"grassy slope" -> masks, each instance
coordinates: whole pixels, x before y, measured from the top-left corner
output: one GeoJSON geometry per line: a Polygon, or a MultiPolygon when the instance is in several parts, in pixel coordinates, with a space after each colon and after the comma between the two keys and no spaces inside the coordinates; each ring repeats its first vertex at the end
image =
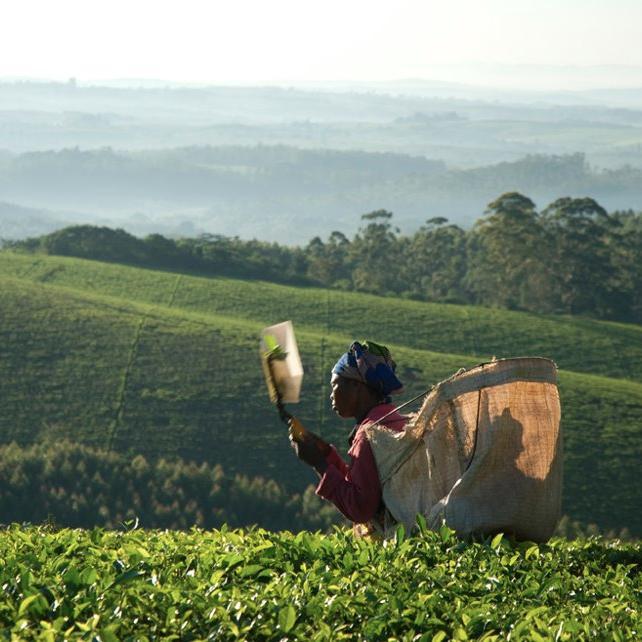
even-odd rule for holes
{"type": "MultiPolygon", "coordinates": [[[[258,361],[257,338],[261,323],[134,303],[111,297],[4,278],[0,280],[2,327],[16,330],[3,331],[0,388],[6,411],[0,415],[1,434],[24,443],[48,435],[69,434],[90,444],[107,446],[113,438],[115,447],[159,454],[178,453],[186,457],[205,458],[222,463],[226,469],[238,469],[250,473],[271,472],[298,484],[304,471],[296,462],[286,470],[276,470],[285,462],[292,464],[284,429],[268,402],[258,361]],[[275,453],[278,464],[265,457],[265,452],[275,453]],[[238,448],[244,448],[243,464],[239,463],[238,448]]],[[[326,396],[327,375],[335,355],[345,347],[346,337],[326,336],[324,363],[321,367],[318,334],[303,330],[298,336],[305,363],[304,399],[297,411],[309,425],[341,444],[345,439],[346,430],[329,412],[326,396]]],[[[474,360],[399,348],[396,352],[416,377],[409,385],[410,392],[420,392],[426,381],[436,381],[474,360]]]]}
{"type": "Polygon", "coordinates": [[[446,305],[396,299],[391,306],[390,299],[369,295],[311,288],[305,289],[254,281],[202,278],[61,257],[18,255],[0,252],[0,273],[34,281],[67,286],[145,302],[272,323],[276,320],[290,318],[298,325],[355,336],[372,336],[382,341],[431,351],[474,356],[480,359],[531,354],[553,358],[563,369],[642,381],[642,327],[566,316],[548,316],[471,306],[446,305]]]}
{"type": "MultiPolygon", "coordinates": [[[[386,300],[357,294],[345,295],[340,319],[331,321],[332,333],[319,330],[318,302],[326,292],[226,280],[208,280],[69,259],[20,257],[0,253],[0,284],[0,394],[4,405],[0,420],[1,439],[26,443],[43,437],[69,435],[88,443],[163,455],[175,454],[222,463],[226,470],[270,476],[292,487],[311,481],[310,472],[291,458],[284,430],[268,405],[257,360],[257,334],[263,323],[295,317],[305,366],[304,401],[297,410],[308,425],[336,443],[343,444],[347,426],[330,415],[327,406],[327,374],[335,357],[358,330],[362,314],[378,305],[383,312],[386,300]],[[240,308],[257,320],[239,318],[240,308]]],[[[642,531],[638,508],[642,499],[635,475],[641,451],[642,383],[564,371],[560,374],[566,448],[565,511],[575,518],[598,523],[607,528],[626,525],[642,531]]],[[[408,316],[382,317],[382,333],[373,336],[391,343],[408,386],[407,398],[459,368],[477,362],[479,357],[423,351],[412,325],[421,315],[435,330],[428,334],[456,344],[458,320],[435,322],[438,311],[443,319],[449,311],[469,314],[476,309],[400,302],[408,316]],[[396,318],[395,341],[388,338],[396,318]]],[[[602,353],[601,368],[614,372],[624,356],[618,351],[615,364],[608,361],[615,347],[640,334],[639,328],[581,321],[574,327],[572,319],[562,319],[559,337],[553,333],[554,320],[509,313],[503,326],[501,312],[482,310],[478,343],[504,335],[525,348],[514,352],[535,353],[517,327],[530,319],[548,324],[555,346],[563,346],[588,323],[590,332],[613,347],[602,353]]],[[[590,353],[587,343],[577,353],[590,353]]],[[[380,316],[369,322],[374,329],[380,316]]],[[[458,352],[468,352],[460,342],[458,352]]]]}

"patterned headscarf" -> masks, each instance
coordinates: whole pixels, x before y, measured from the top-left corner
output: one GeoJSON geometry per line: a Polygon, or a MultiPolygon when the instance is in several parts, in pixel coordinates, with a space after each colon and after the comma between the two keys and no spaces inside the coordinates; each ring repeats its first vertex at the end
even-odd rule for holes
{"type": "Polygon", "coordinates": [[[395,375],[396,365],[386,347],[366,340],[361,343],[354,341],[346,353],[342,355],[333,368],[332,373],[343,377],[360,381],[368,385],[381,395],[385,401],[389,401],[389,396],[403,392],[403,385],[395,375]]]}

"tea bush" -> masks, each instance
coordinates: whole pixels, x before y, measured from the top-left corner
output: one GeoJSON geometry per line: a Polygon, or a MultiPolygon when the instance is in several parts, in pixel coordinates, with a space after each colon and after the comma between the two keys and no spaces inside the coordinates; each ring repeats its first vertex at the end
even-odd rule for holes
{"type": "Polygon", "coordinates": [[[406,537],[399,531],[397,539],[384,544],[354,539],[350,532],[340,530],[329,536],[309,533],[222,530],[181,532],[135,530],[127,532],[64,530],[12,527],[0,533],[0,582],[4,590],[0,599],[0,626],[2,639],[39,640],[77,639],[113,642],[120,640],[394,640],[433,642],[448,640],[509,640],[564,641],[637,639],[641,632],[642,544],[592,539],[571,542],[555,538],[547,545],[508,542],[500,535],[480,544],[457,541],[449,529],[406,537]]]}

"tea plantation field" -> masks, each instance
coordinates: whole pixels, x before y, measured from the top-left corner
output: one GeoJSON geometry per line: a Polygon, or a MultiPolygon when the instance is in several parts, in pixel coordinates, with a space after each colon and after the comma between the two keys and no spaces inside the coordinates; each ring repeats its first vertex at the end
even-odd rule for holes
{"type": "Polygon", "coordinates": [[[274,533],[262,531],[143,531],[115,532],[13,527],[0,532],[0,584],[0,638],[27,640],[197,640],[395,640],[433,642],[448,640],[527,640],[532,641],[635,640],[642,634],[642,544],[598,540],[552,540],[548,545],[512,544],[499,536],[484,543],[462,543],[447,528],[406,538],[401,534],[384,545],[354,538],[350,532],[337,530],[333,535],[274,533]]]}
{"type": "Polygon", "coordinates": [[[48,439],[69,438],[92,446],[155,457],[175,456],[221,464],[227,472],[270,477],[291,490],[300,490],[314,479],[309,470],[293,458],[284,430],[267,400],[257,355],[257,335],[263,325],[290,318],[295,322],[305,369],[303,400],[296,410],[307,426],[342,447],[351,426],[334,418],[328,405],[328,374],[332,364],[353,338],[370,337],[390,344],[409,398],[456,371],[490,356],[540,355],[553,357],[559,363],[565,445],[564,512],[586,523],[594,522],[606,529],[629,527],[634,534],[642,534],[642,489],[637,478],[642,452],[642,327],[562,317],[549,317],[463,306],[436,305],[371,296],[225,279],[207,279],[81,260],[0,252],[0,441],[27,444],[48,439]]]}
{"type": "Polygon", "coordinates": [[[381,342],[444,353],[470,356],[482,361],[493,355],[498,357],[532,355],[551,357],[563,369],[642,381],[642,326],[602,321],[569,316],[540,315],[474,306],[437,304],[332,290],[286,286],[271,283],[220,278],[205,278],[78,259],[43,255],[24,255],[0,251],[0,275],[17,277],[22,280],[64,286],[142,302],[260,322],[264,325],[288,318],[296,325],[349,336],[378,337],[381,342]]]}

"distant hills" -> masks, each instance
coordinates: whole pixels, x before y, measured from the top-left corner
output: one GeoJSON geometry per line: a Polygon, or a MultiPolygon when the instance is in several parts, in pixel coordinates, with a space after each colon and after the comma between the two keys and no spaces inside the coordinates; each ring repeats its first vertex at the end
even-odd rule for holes
{"type": "Polygon", "coordinates": [[[306,372],[302,405],[294,409],[308,426],[343,447],[349,425],[338,421],[327,406],[330,365],[352,338],[365,336],[389,343],[400,366],[400,375],[407,385],[407,399],[458,369],[489,358],[530,354],[553,357],[559,363],[565,442],[564,512],[573,518],[611,528],[629,527],[634,533],[642,532],[638,508],[642,499],[636,479],[641,452],[642,398],[642,330],[639,326],[457,306],[430,304],[358,294],[217,278],[210,279],[68,258],[16,254],[0,252],[0,346],[1,440],[23,443],[66,437],[90,445],[154,457],[176,456],[222,464],[226,472],[270,476],[293,491],[312,481],[309,471],[293,459],[284,431],[267,399],[257,358],[257,335],[263,325],[290,317],[295,322],[306,372]]]}
{"type": "MultiPolygon", "coordinates": [[[[194,235],[203,232],[301,243],[316,235],[326,236],[334,229],[355,232],[359,214],[381,208],[392,210],[404,231],[412,231],[428,218],[442,215],[465,227],[481,215],[489,199],[506,190],[528,193],[541,208],[558,196],[591,196],[608,209],[642,209],[642,85],[580,92],[490,89],[442,81],[408,80],[383,83],[329,83],[300,87],[200,86],[139,82],[100,86],[72,81],[65,83],[16,81],[0,83],[0,202],[41,211],[45,219],[63,211],[65,222],[122,226],[136,234],[194,235]]],[[[2,233],[13,238],[35,233],[30,220],[21,227],[11,220],[2,233]]],[[[635,69],[611,70],[634,79],[635,69]]],[[[565,70],[537,69],[533,72],[561,74],[565,70]]],[[[51,231],[46,222],[35,229],[38,234],[51,231]]]]}
{"type": "MultiPolygon", "coordinates": [[[[405,154],[266,146],[244,147],[239,145],[125,152],[111,149],[89,150],[71,149],[25,153],[0,157],[0,200],[41,211],[37,219],[6,214],[0,220],[3,235],[12,239],[51,231],[52,210],[63,211],[68,222],[90,222],[124,228],[136,234],[159,233],[189,236],[204,232],[303,244],[316,235],[324,237],[337,228],[350,235],[357,230],[360,214],[382,207],[395,212],[395,220],[405,232],[415,231],[426,219],[440,215],[468,228],[484,212],[487,204],[503,191],[519,191],[529,195],[541,209],[560,196],[591,196],[607,209],[642,209],[642,169],[596,170],[589,165],[584,155],[552,156],[528,156],[518,161],[465,170],[449,169],[444,162],[405,154]]],[[[416,118],[404,126],[421,129],[423,120],[416,118]]]]}
{"type": "Polygon", "coordinates": [[[642,122],[642,76],[637,86],[582,92],[533,92],[483,89],[468,85],[414,81],[390,83],[355,83],[302,88],[286,87],[196,87],[192,86],[122,87],[86,86],[68,83],[0,82],[0,150],[19,152],[72,147],[87,149],[109,146],[118,149],[152,149],[204,145],[285,145],[298,147],[404,153],[442,160],[451,166],[465,168],[515,160],[529,154],[586,154],[592,165],[615,168],[627,163],[641,166],[640,129],[642,122]],[[422,128],[408,126],[407,119],[418,113],[423,119],[422,128]]]}
{"type": "Polygon", "coordinates": [[[69,224],[69,219],[65,219],[63,215],[58,214],[39,209],[24,207],[12,203],[0,202],[0,240],[15,239],[39,235],[59,229],[69,224]]]}

